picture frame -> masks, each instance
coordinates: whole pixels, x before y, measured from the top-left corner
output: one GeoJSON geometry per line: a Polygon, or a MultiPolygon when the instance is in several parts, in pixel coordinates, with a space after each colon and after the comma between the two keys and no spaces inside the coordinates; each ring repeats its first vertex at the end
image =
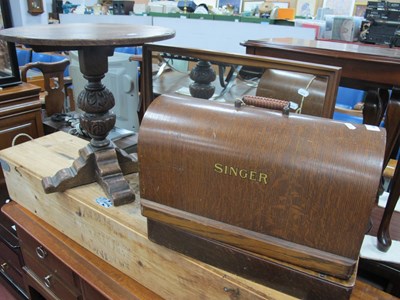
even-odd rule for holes
{"type": "Polygon", "coordinates": [[[324,0],[323,4],[323,8],[328,8],[333,9],[333,13],[336,15],[350,16],[352,15],[354,10],[354,6],[356,2],[355,0],[324,0]]]}
{"type": "Polygon", "coordinates": [[[43,4],[43,0],[27,0],[28,13],[32,15],[38,15],[43,13],[44,11],[43,4]]]}
{"type": "Polygon", "coordinates": [[[296,6],[296,16],[304,17],[307,18],[311,18],[315,16],[317,11],[317,0],[298,0],[296,6]]]}
{"type": "Polygon", "coordinates": [[[276,1],[274,2],[273,3],[274,7],[276,6],[280,8],[289,8],[290,6],[290,2],[288,1],[276,1]]]}
{"type": "Polygon", "coordinates": [[[254,10],[260,6],[262,4],[266,2],[270,3],[272,8],[274,7],[285,8],[289,8],[290,6],[290,2],[288,1],[274,1],[256,0],[243,0],[242,4],[242,8],[241,12],[249,12],[254,10]]]}
{"type": "Polygon", "coordinates": [[[243,0],[242,5],[241,13],[242,12],[249,12],[258,11],[258,6],[265,2],[262,0],[243,0]]]}
{"type": "Polygon", "coordinates": [[[233,6],[233,14],[237,14],[241,13],[242,7],[242,0],[217,0],[217,8],[221,8],[228,5],[233,6]]]}
{"type": "MultiPolygon", "coordinates": [[[[16,85],[21,83],[19,68],[15,44],[0,39],[0,86],[1,88],[9,86],[16,85]]],[[[12,18],[10,5],[9,0],[0,0],[0,29],[12,27],[12,18]]]]}

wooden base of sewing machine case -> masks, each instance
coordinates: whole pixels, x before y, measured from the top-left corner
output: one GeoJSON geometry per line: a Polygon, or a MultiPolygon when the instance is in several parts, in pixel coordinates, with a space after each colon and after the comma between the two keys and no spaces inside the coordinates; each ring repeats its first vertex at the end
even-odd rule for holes
{"type": "Polygon", "coordinates": [[[355,271],[349,280],[342,280],[300,268],[261,256],[255,254],[214,240],[201,237],[184,231],[155,220],[148,219],[148,238],[156,243],[214,266],[228,271],[298,298],[305,299],[321,299],[328,300],[349,299],[356,279],[355,271]]]}

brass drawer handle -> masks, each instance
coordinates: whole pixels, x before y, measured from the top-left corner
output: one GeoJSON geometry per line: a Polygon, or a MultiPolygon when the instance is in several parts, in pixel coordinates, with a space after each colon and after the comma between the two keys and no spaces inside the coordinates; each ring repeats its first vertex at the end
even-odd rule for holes
{"type": "Polygon", "coordinates": [[[42,247],[44,246],[39,246],[36,248],[36,252],[37,256],[41,259],[44,259],[47,255],[47,251],[42,247]]]}
{"type": "Polygon", "coordinates": [[[7,263],[5,262],[0,265],[2,266],[0,266],[2,271],[6,271],[9,267],[7,263]]]}
{"type": "Polygon", "coordinates": [[[52,280],[52,276],[51,274],[44,277],[44,283],[46,287],[50,288],[52,284],[51,282],[52,280]]]}

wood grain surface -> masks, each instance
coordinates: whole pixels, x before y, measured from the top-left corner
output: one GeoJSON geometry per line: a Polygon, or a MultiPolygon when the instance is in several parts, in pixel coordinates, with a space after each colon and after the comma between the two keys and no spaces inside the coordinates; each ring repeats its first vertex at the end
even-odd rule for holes
{"type": "MultiPolygon", "coordinates": [[[[149,290],[139,284],[134,280],[108,264],[103,260],[76,243],[47,223],[19,205],[15,202],[12,202],[8,205],[1,208],[13,221],[18,227],[18,234],[22,236],[28,234],[33,239],[39,243],[48,251],[49,251],[86,282],[95,287],[97,291],[109,299],[161,299],[156,293],[149,290]]],[[[57,270],[58,276],[65,281],[65,276],[57,270]]]]}
{"type": "Polygon", "coordinates": [[[356,262],[380,181],[384,151],[385,139],[385,130],[370,131],[363,125],[351,125],[352,130],[344,124],[327,119],[295,114],[284,117],[281,113],[247,106],[237,109],[232,105],[180,96],[163,95],[157,98],[147,111],[140,128],[138,144],[138,154],[140,165],[140,192],[142,198],[189,214],[184,222],[182,216],[165,209],[160,212],[178,218],[181,226],[204,235],[262,255],[305,267],[344,279],[351,275],[356,262]],[[285,245],[290,250],[285,252],[288,256],[283,258],[281,251],[269,251],[271,246],[285,245]],[[237,237],[252,239],[253,243],[243,242],[241,247],[237,237]],[[323,257],[318,251],[325,252],[324,261],[330,266],[316,262],[323,257]],[[211,237],[210,227],[215,227],[215,236],[211,237]],[[264,235],[266,239],[254,238],[256,234],[264,235]],[[345,258],[353,261],[350,267],[345,258]],[[204,217],[208,222],[193,217],[204,217]],[[272,242],[273,237],[281,241],[272,242]]]}
{"type": "Polygon", "coordinates": [[[145,43],[163,40],[171,38],[175,36],[175,31],[164,27],[144,25],[118,24],[82,24],[76,23],[74,24],[64,24],[38,25],[9,28],[0,31],[0,37],[6,41],[24,44],[28,44],[31,46],[52,46],[61,50],[76,49],[89,46],[125,46],[140,45],[145,43]]]}
{"type": "MultiPolygon", "coordinates": [[[[184,48],[162,45],[161,42],[156,44],[145,44],[143,47],[143,75],[142,79],[145,84],[142,91],[144,101],[143,102],[142,111],[145,112],[150,104],[155,98],[154,93],[157,92],[164,94],[168,91],[176,92],[177,83],[181,83],[185,79],[178,75],[180,78],[174,77],[168,78],[169,73],[162,77],[162,82],[155,82],[155,89],[157,84],[157,90],[153,90],[153,83],[152,64],[153,56],[162,53],[202,60],[209,61],[216,65],[227,66],[240,66],[252,68],[272,69],[293,72],[311,74],[320,78],[324,78],[327,82],[324,96],[323,107],[318,113],[322,116],[328,118],[332,118],[334,110],[338,84],[341,77],[341,68],[318,64],[312,64],[298,60],[293,60],[295,56],[288,59],[280,59],[269,57],[243,55],[232,53],[217,52],[208,50],[184,48]]],[[[240,87],[240,80],[238,84],[233,86],[237,91],[242,90],[240,87]]],[[[186,85],[182,83],[181,87],[186,85]]]]}
{"type": "Polygon", "coordinates": [[[393,85],[400,86],[400,51],[396,48],[380,47],[333,41],[324,41],[308,40],[292,38],[274,38],[272,39],[249,40],[242,44],[246,49],[246,54],[266,55],[264,56],[290,59],[294,58],[298,60],[342,67],[342,72],[341,85],[348,86],[354,88],[369,89],[372,87],[386,87],[391,88],[393,85]]]}
{"type": "MultiPolygon", "coordinates": [[[[94,184],[51,195],[44,194],[40,182],[42,177],[52,173],[62,167],[68,166],[76,157],[80,148],[86,145],[86,141],[62,132],[58,132],[5,150],[0,152],[0,158],[8,163],[13,168],[6,175],[11,197],[33,215],[30,221],[19,221],[20,225],[32,230],[39,226],[48,232],[37,236],[37,240],[52,244],[53,236],[58,236],[67,248],[71,248],[80,258],[74,255],[67,260],[69,265],[78,264],[82,258],[89,262],[91,267],[81,273],[89,283],[96,284],[97,279],[95,275],[98,270],[111,270],[107,277],[114,277],[121,286],[121,290],[113,290],[114,283],[102,286],[101,290],[107,295],[121,291],[125,293],[133,293],[136,288],[129,283],[132,278],[144,286],[166,299],[291,299],[290,297],[270,288],[250,281],[213,267],[155,244],[147,239],[147,220],[140,213],[139,202],[116,208],[106,208],[95,203],[94,198],[104,195],[100,187],[94,184]]],[[[351,299],[397,299],[374,288],[358,280],[352,294],[351,299]]],[[[135,176],[129,180],[138,191],[137,180],[135,176]]],[[[64,260],[64,251],[60,248],[59,257],[64,260]]],[[[21,215],[14,217],[21,220],[21,215]]]]}
{"type": "MultiPolygon", "coordinates": [[[[0,157],[10,165],[10,170],[5,175],[11,198],[44,221],[125,274],[162,297],[168,299],[232,299],[232,291],[239,291],[240,299],[288,299],[283,293],[233,274],[200,262],[151,242],[147,237],[147,219],[141,215],[139,201],[119,207],[102,207],[95,200],[106,196],[97,183],[71,189],[63,193],[45,194],[41,184],[41,179],[52,174],[60,168],[68,167],[78,155],[78,150],[86,145],[86,141],[62,132],[58,132],[2,151],[0,157]]],[[[134,190],[138,191],[138,175],[129,175],[127,178],[134,190]]]]}

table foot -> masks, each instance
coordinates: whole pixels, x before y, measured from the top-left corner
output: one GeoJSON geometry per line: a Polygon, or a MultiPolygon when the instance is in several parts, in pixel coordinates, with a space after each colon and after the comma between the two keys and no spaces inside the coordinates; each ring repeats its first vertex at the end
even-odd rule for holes
{"type": "Polygon", "coordinates": [[[91,183],[96,181],[101,185],[104,191],[112,202],[115,207],[135,201],[135,195],[124,176],[126,174],[138,172],[138,167],[137,158],[128,154],[124,151],[115,147],[111,142],[109,147],[98,149],[89,145],[79,150],[79,156],[74,162],[71,167],[60,170],[53,176],[42,178],[42,184],[46,193],[61,192],[71,188],[91,183]]]}

